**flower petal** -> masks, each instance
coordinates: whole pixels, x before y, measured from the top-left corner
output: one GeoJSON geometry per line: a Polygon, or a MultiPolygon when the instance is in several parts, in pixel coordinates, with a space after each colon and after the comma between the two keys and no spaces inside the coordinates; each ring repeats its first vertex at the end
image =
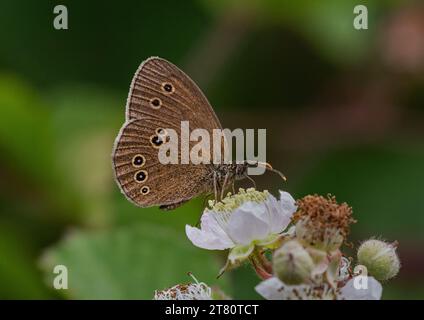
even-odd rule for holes
{"type": "Polygon", "coordinates": [[[267,211],[264,205],[249,201],[244,203],[234,211],[230,218],[228,225],[228,233],[231,239],[238,244],[245,245],[249,245],[252,241],[266,238],[269,233],[269,225],[266,220],[267,211]]]}
{"type": "Polygon", "coordinates": [[[266,205],[268,209],[270,217],[269,220],[270,229],[270,233],[274,233],[274,234],[283,232],[287,227],[291,220],[292,213],[288,213],[288,211],[283,209],[280,201],[278,201],[273,195],[269,195],[266,201],[266,205]]]}
{"type": "Polygon", "coordinates": [[[194,245],[204,249],[215,250],[223,250],[234,246],[234,242],[230,239],[226,233],[218,223],[214,216],[216,214],[220,214],[210,211],[205,211],[201,218],[201,229],[193,227],[186,225],[186,235],[194,245]]]}
{"type": "Polygon", "coordinates": [[[285,286],[284,283],[277,278],[276,277],[272,277],[268,279],[263,281],[256,286],[255,289],[262,297],[268,300],[283,300],[286,296],[286,295],[282,289],[285,286]]]}
{"type": "Polygon", "coordinates": [[[380,283],[375,279],[373,277],[358,276],[349,280],[343,288],[341,288],[341,299],[352,300],[380,300],[382,293],[382,287],[380,283]],[[364,284],[366,282],[366,288],[359,287],[364,284]],[[355,288],[355,284],[360,286],[357,288],[355,288]],[[361,277],[361,279],[357,278],[361,277]]]}
{"type": "Polygon", "coordinates": [[[296,211],[297,209],[296,203],[294,199],[289,193],[284,191],[280,191],[280,204],[282,209],[286,216],[288,216],[290,220],[292,216],[296,211]]]}
{"type": "Polygon", "coordinates": [[[280,233],[284,231],[291,222],[291,218],[296,209],[294,200],[289,193],[280,191],[280,201],[270,194],[266,201],[270,216],[270,233],[280,233]]]}

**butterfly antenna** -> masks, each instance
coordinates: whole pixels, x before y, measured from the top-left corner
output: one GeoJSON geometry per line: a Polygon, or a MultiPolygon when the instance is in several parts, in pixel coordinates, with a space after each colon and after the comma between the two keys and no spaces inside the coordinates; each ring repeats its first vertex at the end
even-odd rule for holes
{"type": "Polygon", "coordinates": [[[278,170],[274,169],[269,163],[265,162],[258,162],[258,165],[264,166],[266,170],[276,173],[285,181],[287,181],[287,179],[283,173],[278,170]]]}

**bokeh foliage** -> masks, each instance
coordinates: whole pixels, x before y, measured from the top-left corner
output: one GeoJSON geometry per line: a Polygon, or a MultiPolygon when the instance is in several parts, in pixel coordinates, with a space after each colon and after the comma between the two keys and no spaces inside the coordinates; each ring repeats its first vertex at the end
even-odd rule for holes
{"type": "MultiPolygon", "coordinates": [[[[94,1],[62,1],[69,9],[69,31],[56,31],[52,26],[54,1],[4,1],[0,5],[0,175],[0,298],[151,298],[154,290],[189,281],[188,272],[193,272],[200,281],[220,286],[235,298],[259,298],[252,288],[258,281],[249,268],[242,268],[217,280],[215,276],[224,262],[224,256],[219,253],[206,252],[192,246],[184,235],[184,224],[197,224],[204,199],[196,199],[174,212],[161,212],[156,208],[140,209],[127,202],[114,183],[110,156],[114,138],[124,120],[124,108],[129,82],[139,63],[150,55],[162,56],[179,65],[200,82],[225,127],[268,128],[268,159],[290,177],[286,185],[269,176],[257,180],[262,188],[285,188],[297,198],[309,193],[332,194],[352,205],[358,222],[352,230],[352,241],[373,236],[399,240],[401,257],[404,266],[398,279],[386,286],[383,298],[424,298],[423,275],[418,271],[424,262],[419,255],[424,241],[424,205],[421,200],[424,172],[423,133],[418,124],[423,120],[423,81],[421,71],[415,76],[396,74],[382,67],[376,71],[372,66],[379,65],[378,46],[383,23],[392,15],[407,5],[398,1],[364,1],[369,6],[370,30],[358,32],[352,28],[354,1],[205,1],[122,1],[118,3],[94,1]],[[350,103],[351,95],[340,97],[340,83],[347,83],[355,98],[374,79],[379,84],[379,79],[391,78],[404,85],[387,104],[397,106],[388,128],[377,134],[368,131],[362,136],[353,129],[344,135],[332,130],[336,122],[349,125],[349,117],[310,124],[307,119],[321,118],[327,104],[350,103]],[[70,288],[66,293],[52,290],[52,266],[65,263],[69,269],[70,288]],[[237,34],[225,42],[227,34],[237,34]]],[[[376,118],[364,126],[375,127],[385,119],[383,108],[376,118]]],[[[371,109],[375,101],[360,100],[371,109]]]]}

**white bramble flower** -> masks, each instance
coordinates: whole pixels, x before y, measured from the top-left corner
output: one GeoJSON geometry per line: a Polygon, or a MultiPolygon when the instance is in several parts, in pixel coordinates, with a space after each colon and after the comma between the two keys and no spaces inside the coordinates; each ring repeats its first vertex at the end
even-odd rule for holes
{"type": "Polygon", "coordinates": [[[298,208],[293,217],[295,224],[295,239],[288,241],[274,252],[273,269],[274,276],[267,278],[255,287],[256,291],[266,299],[275,300],[328,300],[380,300],[382,293],[382,286],[378,280],[387,280],[396,274],[399,269],[399,260],[395,251],[397,246],[376,240],[369,240],[362,244],[358,251],[358,261],[369,269],[370,276],[363,272],[356,273],[357,266],[352,274],[350,268],[350,260],[345,257],[339,249],[348,236],[350,224],[356,221],[352,217],[352,209],[345,203],[339,204],[333,196],[324,197],[316,195],[309,195],[296,202],[298,208]]]}
{"type": "Polygon", "coordinates": [[[191,276],[195,281],[194,283],[184,284],[179,284],[167,289],[161,290],[156,290],[154,296],[154,300],[212,300],[212,289],[203,282],[198,282],[196,278],[192,274],[191,276]]]}
{"type": "Polygon", "coordinates": [[[256,286],[255,289],[261,296],[268,300],[381,300],[382,288],[380,283],[372,277],[367,277],[367,288],[355,288],[355,279],[350,279],[342,288],[334,288],[326,283],[314,285],[299,285],[291,286],[287,285],[277,278],[275,276],[263,281],[256,286]]]}
{"type": "Polygon", "coordinates": [[[201,229],[186,225],[186,232],[187,236],[195,246],[210,250],[221,250],[230,249],[229,257],[229,262],[233,264],[247,259],[252,253],[256,246],[261,247],[270,247],[279,241],[281,234],[287,227],[291,221],[291,218],[296,209],[295,201],[289,193],[280,191],[280,200],[278,200],[267,191],[260,192],[252,188],[246,190],[240,189],[238,194],[232,195],[230,194],[220,202],[210,201],[210,208],[206,208],[201,218],[201,229]]]}

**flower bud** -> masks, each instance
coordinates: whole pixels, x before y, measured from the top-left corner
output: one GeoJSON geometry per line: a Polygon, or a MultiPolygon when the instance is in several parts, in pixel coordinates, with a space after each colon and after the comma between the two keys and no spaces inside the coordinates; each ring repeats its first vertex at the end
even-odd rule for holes
{"type": "Polygon", "coordinates": [[[273,269],[276,276],[287,285],[296,285],[304,283],[311,277],[311,273],[314,267],[313,260],[309,254],[297,240],[292,240],[287,242],[274,252],[273,261],[273,269]]]}
{"type": "Polygon", "coordinates": [[[396,246],[379,240],[372,239],[364,242],[359,248],[357,254],[358,262],[366,267],[368,271],[368,274],[372,276],[376,279],[382,281],[387,280],[394,277],[398,273],[400,266],[400,262],[396,252],[396,246]]]}

